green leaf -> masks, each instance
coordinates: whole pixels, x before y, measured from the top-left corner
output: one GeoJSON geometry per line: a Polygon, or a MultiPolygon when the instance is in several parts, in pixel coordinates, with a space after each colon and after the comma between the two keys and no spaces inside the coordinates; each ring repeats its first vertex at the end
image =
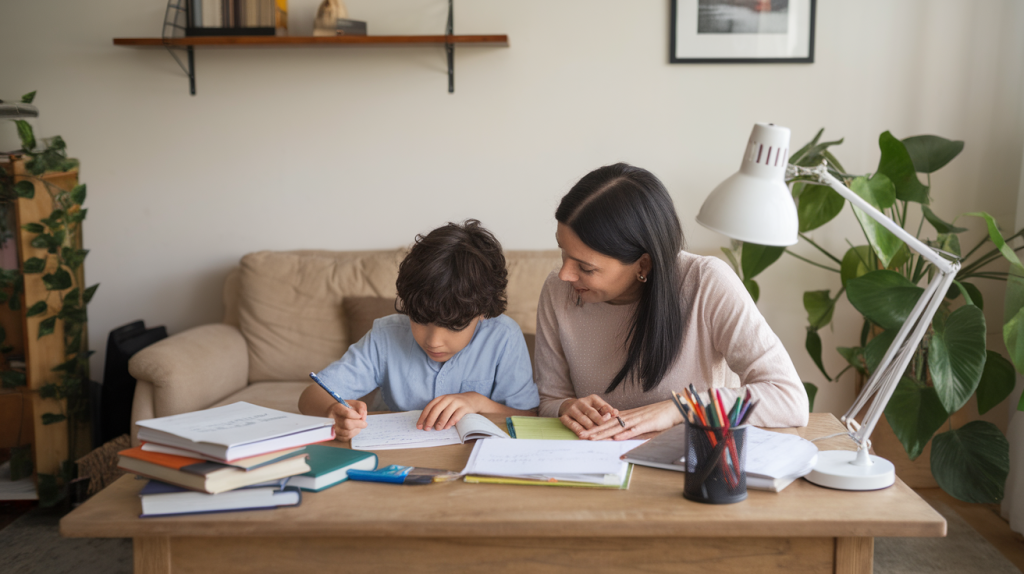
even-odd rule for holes
{"type": "Polygon", "coordinates": [[[25,373],[14,371],[2,371],[0,374],[0,382],[3,388],[16,388],[26,385],[26,377],[25,373]]]}
{"type": "Polygon", "coordinates": [[[86,196],[86,184],[77,184],[73,189],[70,195],[71,199],[75,204],[80,205],[84,203],[86,196]]]}
{"type": "Polygon", "coordinates": [[[36,142],[32,126],[27,122],[23,120],[14,120],[16,124],[19,137],[22,143],[23,149],[26,151],[32,151],[36,146],[36,142]]]}
{"type": "Polygon", "coordinates": [[[36,91],[32,91],[22,96],[21,102],[24,103],[28,104],[32,103],[36,94],[36,91]]]}
{"type": "Polygon", "coordinates": [[[869,266],[871,259],[871,248],[865,245],[850,248],[843,257],[841,265],[841,280],[844,288],[848,281],[855,278],[863,276],[872,270],[869,266]]]}
{"type": "Polygon", "coordinates": [[[84,260],[89,251],[84,249],[77,249],[69,247],[63,247],[61,251],[61,256],[64,262],[72,271],[77,270],[84,260]]]}
{"type": "Polygon", "coordinates": [[[1018,265],[1011,264],[1007,278],[1004,306],[1004,318],[1003,331],[1004,341],[1011,361],[1018,372],[1024,372],[1024,268],[1018,265]]]}
{"type": "Polygon", "coordinates": [[[998,503],[1003,499],[1005,483],[1009,472],[1009,448],[1008,441],[994,424],[984,421],[971,421],[960,428],[936,435],[931,452],[931,465],[932,473],[941,488],[959,500],[972,503],[998,503]]]}
{"type": "Polygon", "coordinates": [[[768,246],[751,243],[744,243],[741,252],[741,266],[743,273],[743,278],[747,280],[752,279],[777,260],[778,260],[786,249],[782,246],[768,246]]]}
{"type": "Polygon", "coordinates": [[[46,301],[39,301],[30,307],[26,312],[26,317],[31,317],[42,314],[46,312],[48,307],[46,301]]]}
{"type": "Polygon", "coordinates": [[[946,298],[954,300],[962,294],[965,298],[965,303],[969,305],[973,305],[983,310],[984,308],[984,303],[982,295],[979,289],[972,284],[958,281],[954,281],[954,285],[949,288],[946,298]]]}
{"type": "Polygon", "coordinates": [[[86,305],[90,302],[99,285],[100,284],[96,284],[86,289],[83,295],[83,301],[86,305]]]}
{"type": "Polygon", "coordinates": [[[751,279],[744,279],[743,283],[754,302],[756,303],[759,297],[759,286],[757,282],[751,279]]]}
{"type": "Polygon", "coordinates": [[[73,224],[82,222],[86,217],[88,209],[82,209],[69,214],[69,222],[73,224]]]}
{"type": "Polygon", "coordinates": [[[40,397],[46,399],[54,399],[61,398],[60,389],[57,385],[52,383],[49,383],[39,387],[38,392],[40,397]]]}
{"type": "MultiPolygon", "coordinates": [[[[904,375],[898,384],[884,411],[887,420],[902,444],[911,460],[917,459],[935,432],[941,427],[948,417],[934,388],[925,386],[904,375]]],[[[932,461],[935,456],[933,448],[932,461]]]]}
{"type": "Polygon", "coordinates": [[[890,270],[876,270],[847,282],[847,295],[852,305],[868,319],[886,329],[900,328],[924,290],[916,286],[900,274],[890,270]]]}
{"type": "Polygon", "coordinates": [[[801,190],[798,207],[799,230],[801,233],[810,231],[818,228],[832,220],[842,211],[846,200],[828,186],[812,185],[801,190]]]}
{"type": "Polygon", "coordinates": [[[820,290],[818,291],[806,291],[803,296],[803,303],[808,315],[808,322],[810,326],[816,330],[821,328],[827,325],[831,322],[834,308],[834,303],[829,294],[829,290],[820,290]]]}
{"type": "Polygon", "coordinates": [[[47,290],[61,290],[69,288],[72,286],[72,279],[69,273],[65,269],[59,268],[52,273],[43,276],[43,283],[47,290]]]}
{"type": "MultiPolygon", "coordinates": [[[[883,267],[889,267],[894,258],[904,247],[904,243],[877,221],[855,206],[854,212],[872,248],[880,260],[883,267]]],[[[877,174],[869,180],[863,176],[854,179],[850,186],[852,191],[880,211],[892,206],[895,201],[895,189],[892,183],[885,175],[877,174]]]]}
{"type": "Polygon", "coordinates": [[[922,211],[925,218],[939,234],[960,233],[968,230],[967,228],[957,227],[940,219],[927,205],[922,205],[922,211]]]}
{"type": "Polygon", "coordinates": [[[814,362],[827,380],[832,381],[831,377],[827,373],[822,362],[822,342],[816,330],[809,327],[807,330],[807,334],[805,342],[805,347],[814,362]]]}
{"type": "Polygon", "coordinates": [[[740,266],[737,261],[735,257],[734,253],[732,249],[726,247],[722,247],[721,249],[728,259],[731,266],[736,274],[739,275],[741,271],[740,270],[740,266]]]}
{"type": "Polygon", "coordinates": [[[14,187],[15,193],[18,197],[29,199],[33,199],[35,194],[35,186],[29,181],[23,180],[16,183],[14,187]]]}
{"type": "Polygon", "coordinates": [[[46,260],[38,257],[33,257],[24,262],[24,268],[23,266],[24,273],[34,274],[35,273],[40,273],[44,271],[46,266],[46,260]]]}
{"type": "Polygon", "coordinates": [[[813,413],[813,408],[814,402],[818,388],[817,386],[811,383],[807,382],[803,382],[804,387],[808,397],[809,403],[809,411],[813,413]]]}
{"type": "Polygon", "coordinates": [[[824,128],[821,128],[810,142],[805,145],[790,156],[790,163],[796,164],[796,162],[801,160],[808,150],[817,144],[823,134],[824,128]]]}
{"type": "Polygon", "coordinates": [[[887,131],[881,134],[879,138],[879,145],[881,152],[880,162],[876,172],[886,175],[894,184],[896,196],[900,201],[911,201],[923,204],[929,204],[929,188],[921,183],[917,178],[915,166],[904,144],[887,131]]]}
{"type": "Polygon", "coordinates": [[[964,146],[964,141],[952,141],[935,135],[923,135],[906,138],[902,141],[911,159],[917,172],[926,173],[933,173],[944,166],[961,152],[964,146]]]}
{"type": "Polygon", "coordinates": [[[52,316],[40,322],[39,327],[37,338],[41,338],[44,336],[52,334],[54,330],[57,318],[56,316],[52,316]]]}
{"type": "Polygon", "coordinates": [[[874,373],[884,357],[885,353],[889,348],[898,333],[898,329],[889,329],[879,334],[870,340],[864,348],[863,353],[865,364],[869,373],[874,373]]]}
{"type": "Polygon", "coordinates": [[[31,233],[45,233],[45,227],[38,223],[30,223],[22,226],[22,229],[31,233]]]}
{"type": "Polygon", "coordinates": [[[856,347],[852,348],[844,347],[838,347],[837,350],[851,366],[859,372],[865,374],[867,373],[867,366],[863,347],[856,347]]]}
{"type": "Polygon", "coordinates": [[[939,234],[936,241],[937,241],[939,249],[952,253],[958,256],[961,256],[961,249],[958,236],[954,233],[950,233],[948,234],[939,234]]]}
{"type": "Polygon", "coordinates": [[[66,416],[63,414],[45,413],[41,415],[43,425],[55,424],[66,420],[66,416]]]}
{"type": "Polygon", "coordinates": [[[955,310],[943,321],[933,321],[933,332],[929,346],[928,365],[934,387],[947,412],[953,413],[960,409],[974,393],[977,388],[983,372],[986,359],[986,351],[985,320],[983,312],[975,306],[965,305],[955,310]]]}
{"type": "Polygon", "coordinates": [[[983,372],[977,390],[977,399],[979,414],[984,414],[1007,398],[1015,387],[1015,371],[1013,365],[997,352],[989,350],[986,354],[986,359],[983,372]]]}
{"type": "Polygon", "coordinates": [[[984,212],[971,212],[964,215],[983,218],[986,222],[989,233],[989,239],[993,242],[1004,257],[1010,264],[1024,267],[1014,251],[1006,242],[1001,235],[999,231],[998,224],[992,216],[984,212]]]}

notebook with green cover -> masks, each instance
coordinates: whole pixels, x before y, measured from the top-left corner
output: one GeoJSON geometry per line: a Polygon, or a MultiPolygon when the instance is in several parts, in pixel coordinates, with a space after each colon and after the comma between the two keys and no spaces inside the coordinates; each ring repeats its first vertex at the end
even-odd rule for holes
{"type": "Polygon", "coordinates": [[[577,435],[563,425],[559,418],[549,417],[512,416],[507,418],[506,423],[511,438],[524,439],[557,440],[578,440],[577,435]]]}
{"type": "Polygon", "coordinates": [[[305,452],[309,455],[307,462],[311,470],[304,474],[292,477],[288,482],[288,486],[296,486],[304,490],[317,492],[344,481],[348,480],[347,470],[351,469],[368,470],[375,470],[378,462],[376,454],[372,452],[358,451],[337,447],[318,445],[308,445],[305,452]]]}

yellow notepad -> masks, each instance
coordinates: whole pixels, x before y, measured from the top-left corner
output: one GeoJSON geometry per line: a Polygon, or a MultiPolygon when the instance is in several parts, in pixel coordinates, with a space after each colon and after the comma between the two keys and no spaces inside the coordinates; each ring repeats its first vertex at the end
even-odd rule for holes
{"type": "Polygon", "coordinates": [[[563,425],[559,418],[544,417],[513,416],[508,418],[507,424],[510,433],[515,439],[561,440],[578,440],[577,435],[563,425]]]}

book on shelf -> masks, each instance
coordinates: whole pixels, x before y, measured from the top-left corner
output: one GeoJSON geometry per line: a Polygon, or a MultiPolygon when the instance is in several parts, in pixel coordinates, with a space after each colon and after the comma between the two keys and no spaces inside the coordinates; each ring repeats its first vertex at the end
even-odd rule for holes
{"type": "Polygon", "coordinates": [[[289,485],[316,492],[348,480],[347,470],[376,470],[378,462],[377,455],[371,452],[356,451],[339,447],[335,447],[320,445],[312,445],[307,448],[309,456],[307,461],[311,469],[309,472],[290,478],[289,485]]]}
{"type": "Polygon", "coordinates": [[[334,436],[332,418],[307,416],[284,412],[243,402],[237,402],[232,404],[188,413],[137,421],[139,441],[151,442],[205,455],[223,461],[232,461],[305,445],[332,440],[334,436]]]}
{"type": "Polygon", "coordinates": [[[367,36],[367,23],[364,21],[354,20],[343,18],[339,18],[337,21],[337,35],[356,36],[367,36]]]}
{"type": "Polygon", "coordinates": [[[218,494],[212,494],[197,492],[155,480],[150,480],[139,493],[142,509],[141,517],[148,517],[233,511],[254,510],[298,505],[301,501],[301,493],[298,488],[286,486],[288,478],[281,480],[261,483],[218,494]]]}
{"type": "Polygon", "coordinates": [[[191,490],[215,494],[259,483],[290,477],[310,471],[305,455],[292,457],[247,471],[235,467],[199,459],[146,451],[139,446],[119,452],[118,467],[128,472],[191,490]]]}
{"type": "Polygon", "coordinates": [[[282,26],[286,27],[287,0],[188,0],[188,23],[186,27],[186,36],[222,36],[255,35],[260,36],[282,34],[282,26]]]}

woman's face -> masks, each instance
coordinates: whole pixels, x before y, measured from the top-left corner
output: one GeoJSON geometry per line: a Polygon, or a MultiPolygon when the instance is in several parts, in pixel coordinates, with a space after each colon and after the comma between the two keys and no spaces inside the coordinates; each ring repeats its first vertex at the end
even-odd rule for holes
{"type": "Polygon", "coordinates": [[[561,250],[563,263],[558,275],[561,280],[571,284],[577,296],[585,303],[606,302],[612,304],[625,304],[638,301],[644,284],[637,277],[641,275],[646,277],[650,271],[650,257],[645,253],[636,263],[624,264],[614,258],[601,254],[585,245],[571,228],[564,224],[558,223],[556,234],[556,239],[561,250]]]}

